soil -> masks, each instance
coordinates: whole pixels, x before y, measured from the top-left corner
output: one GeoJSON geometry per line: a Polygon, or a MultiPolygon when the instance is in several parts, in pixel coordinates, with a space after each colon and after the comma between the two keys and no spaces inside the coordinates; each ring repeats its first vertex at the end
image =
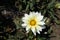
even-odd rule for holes
{"type": "MultiPolygon", "coordinates": [[[[53,33],[51,34],[51,37],[50,40],[60,40],[60,25],[54,24],[54,25],[52,25],[52,30],[53,30],[53,33]]],[[[60,10],[58,10],[56,11],[56,14],[59,19],[60,20],[60,10]]],[[[60,21],[59,22],[60,22],[60,21]]]]}
{"type": "Polygon", "coordinates": [[[60,40],[60,25],[52,25],[53,33],[52,32],[50,40],[60,40]]]}

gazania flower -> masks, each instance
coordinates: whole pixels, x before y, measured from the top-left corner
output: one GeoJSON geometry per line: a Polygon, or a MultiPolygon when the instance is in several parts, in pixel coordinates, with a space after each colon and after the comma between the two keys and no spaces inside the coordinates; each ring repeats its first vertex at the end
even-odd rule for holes
{"type": "Polygon", "coordinates": [[[45,28],[44,25],[45,24],[43,20],[42,21],[43,17],[41,14],[42,13],[34,12],[30,12],[29,16],[28,14],[25,14],[23,18],[22,17],[22,21],[25,22],[21,25],[25,28],[26,28],[27,34],[31,29],[34,34],[35,36],[36,34],[36,32],[40,34],[40,31],[43,31],[41,30],[45,28]]]}

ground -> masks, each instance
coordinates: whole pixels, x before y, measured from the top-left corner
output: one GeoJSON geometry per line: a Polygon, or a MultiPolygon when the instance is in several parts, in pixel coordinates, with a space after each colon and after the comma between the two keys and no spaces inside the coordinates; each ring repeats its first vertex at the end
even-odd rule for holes
{"type": "MultiPolygon", "coordinates": [[[[53,34],[52,32],[51,36],[50,40],[60,40],[60,25],[55,24],[53,25],[52,26],[53,34]]],[[[57,12],[57,16],[59,19],[60,21],[60,10],[57,10],[56,14],[57,12]]]]}

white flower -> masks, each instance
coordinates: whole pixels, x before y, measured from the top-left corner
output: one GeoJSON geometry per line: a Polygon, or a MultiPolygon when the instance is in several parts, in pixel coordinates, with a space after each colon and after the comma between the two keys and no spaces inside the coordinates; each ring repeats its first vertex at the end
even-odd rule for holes
{"type": "Polygon", "coordinates": [[[36,32],[40,34],[40,31],[43,31],[41,30],[45,28],[44,25],[45,24],[43,20],[42,21],[43,17],[41,14],[42,13],[34,12],[30,12],[29,16],[28,14],[25,14],[23,18],[22,17],[22,21],[25,22],[21,25],[25,28],[26,28],[27,33],[30,31],[28,30],[33,30],[31,31],[35,34],[33,35],[36,35],[36,32]]]}

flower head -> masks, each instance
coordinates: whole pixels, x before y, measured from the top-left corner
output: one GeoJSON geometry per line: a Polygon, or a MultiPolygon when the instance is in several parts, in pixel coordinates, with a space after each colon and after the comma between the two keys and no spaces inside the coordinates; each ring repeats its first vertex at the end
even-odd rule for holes
{"type": "Polygon", "coordinates": [[[43,20],[42,21],[43,17],[41,14],[42,13],[34,12],[30,12],[29,16],[28,14],[25,14],[23,18],[22,17],[22,21],[25,22],[21,25],[25,28],[26,28],[27,33],[30,31],[28,30],[33,30],[31,31],[35,34],[33,35],[36,35],[36,32],[40,34],[40,31],[43,31],[41,30],[45,28],[43,25],[45,24],[43,20]]]}

